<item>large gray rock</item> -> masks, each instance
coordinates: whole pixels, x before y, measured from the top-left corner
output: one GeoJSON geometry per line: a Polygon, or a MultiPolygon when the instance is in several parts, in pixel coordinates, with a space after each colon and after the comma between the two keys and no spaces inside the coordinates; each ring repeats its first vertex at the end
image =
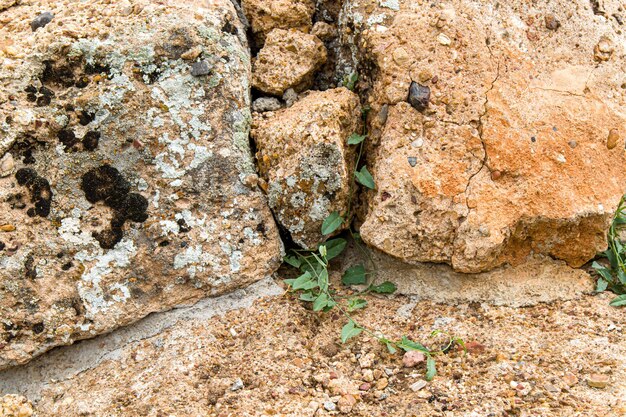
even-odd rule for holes
{"type": "Polygon", "coordinates": [[[257,186],[248,140],[250,60],[245,31],[230,0],[209,1],[115,2],[87,1],[67,5],[52,1],[9,8],[0,14],[0,47],[0,98],[0,127],[0,294],[0,368],[22,363],[54,346],[68,344],[133,322],[149,313],[234,289],[273,273],[281,261],[281,243],[265,198],[257,186]],[[51,22],[33,32],[30,24],[44,10],[55,14],[51,22]]]}

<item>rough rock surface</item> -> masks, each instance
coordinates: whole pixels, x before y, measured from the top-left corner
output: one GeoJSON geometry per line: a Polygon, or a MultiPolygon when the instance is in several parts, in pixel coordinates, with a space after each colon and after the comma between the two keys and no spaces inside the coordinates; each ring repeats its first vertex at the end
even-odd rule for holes
{"type": "Polygon", "coordinates": [[[12,394],[8,394],[0,398],[0,417],[29,417],[33,415],[34,411],[31,403],[24,397],[19,395],[12,394]]]}
{"type": "Polygon", "coordinates": [[[444,262],[463,272],[485,271],[506,263],[517,264],[533,253],[560,259],[575,267],[581,265],[606,247],[606,229],[626,185],[626,155],[623,147],[626,136],[626,86],[623,74],[626,38],[618,18],[622,13],[616,0],[603,2],[604,12],[596,13],[589,1],[498,2],[452,1],[425,8],[420,2],[381,2],[376,7],[357,1],[349,2],[344,20],[355,25],[356,56],[372,67],[373,83],[364,91],[371,105],[370,124],[375,147],[370,150],[378,190],[370,195],[368,213],[360,232],[365,241],[375,247],[408,262],[444,262]],[[409,101],[409,92],[412,81],[416,92],[409,101]]]}
{"type": "Polygon", "coordinates": [[[252,85],[260,91],[278,96],[282,96],[287,89],[292,88],[298,92],[302,91],[312,86],[315,72],[325,63],[327,54],[323,43],[315,36],[292,30],[275,29],[268,35],[265,45],[253,61],[253,72],[252,85]]]}
{"type": "Polygon", "coordinates": [[[255,40],[258,46],[262,46],[265,41],[267,35],[274,29],[296,29],[303,32],[308,33],[312,26],[312,18],[315,11],[315,0],[242,0],[241,4],[245,15],[250,23],[252,32],[255,40]]]}
{"type": "Polygon", "coordinates": [[[250,121],[249,100],[250,59],[243,27],[231,1],[93,1],[85,2],[52,1],[26,2],[0,13],[0,156],[6,176],[0,178],[0,343],[0,368],[22,363],[52,347],[106,332],[149,314],[247,284],[273,272],[280,262],[281,246],[276,227],[256,180],[248,139],[250,121]],[[53,21],[33,32],[29,23],[44,10],[54,13],[53,21]]]}
{"type": "MultiPolygon", "coordinates": [[[[432,382],[424,383],[425,363],[405,369],[400,353],[391,356],[383,345],[366,334],[345,344],[340,344],[339,335],[344,322],[331,314],[319,315],[310,311],[295,297],[279,297],[257,301],[245,309],[220,316],[181,321],[153,336],[131,341],[120,338],[120,347],[107,354],[106,358],[73,376],[45,381],[31,398],[39,416],[103,416],[112,417],[143,416],[248,416],[271,415],[302,417],[341,415],[324,411],[325,406],[338,408],[352,396],[355,400],[348,415],[357,417],[384,416],[475,416],[620,417],[626,413],[626,367],[626,347],[622,341],[626,322],[623,312],[608,305],[608,293],[520,309],[479,303],[438,304],[428,300],[413,302],[404,296],[384,297],[366,296],[369,306],[357,314],[359,322],[397,339],[404,334],[429,346],[441,346],[443,340],[429,337],[433,330],[444,330],[461,337],[471,346],[484,346],[465,354],[457,349],[436,357],[438,374],[432,382]],[[602,390],[588,386],[586,382],[594,373],[610,377],[610,384],[602,390]],[[421,384],[418,392],[412,391],[417,383],[421,384]]],[[[33,372],[63,366],[52,362],[46,363],[47,355],[33,372]]],[[[77,350],[81,344],[60,350],[77,350]]]]}
{"type": "Polygon", "coordinates": [[[311,92],[295,103],[292,107],[275,112],[255,114],[251,134],[256,143],[258,166],[261,177],[266,182],[269,204],[281,225],[288,231],[295,242],[306,248],[313,248],[324,239],[320,231],[323,220],[333,211],[345,212],[347,208],[351,178],[355,156],[354,150],[346,144],[350,135],[361,130],[360,105],[358,96],[344,87],[322,92],[311,92]]]}

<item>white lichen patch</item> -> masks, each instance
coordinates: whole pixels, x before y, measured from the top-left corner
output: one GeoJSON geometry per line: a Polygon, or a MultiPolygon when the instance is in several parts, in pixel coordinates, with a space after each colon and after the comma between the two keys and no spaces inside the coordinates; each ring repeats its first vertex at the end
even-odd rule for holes
{"type": "Polygon", "coordinates": [[[95,239],[88,233],[82,230],[80,226],[80,220],[78,216],[61,219],[61,226],[57,229],[60,236],[64,241],[77,246],[87,245],[96,243],[95,239]]]}
{"type": "Polygon", "coordinates": [[[97,314],[108,309],[114,302],[105,300],[105,294],[100,284],[104,277],[114,272],[114,268],[123,268],[129,266],[137,250],[132,240],[126,239],[122,239],[112,250],[104,250],[98,247],[92,251],[86,250],[80,251],[75,255],[75,259],[84,264],[95,261],[95,264],[83,273],[80,280],[77,284],[77,289],[86,310],[85,316],[90,319],[94,319],[97,314]]]}

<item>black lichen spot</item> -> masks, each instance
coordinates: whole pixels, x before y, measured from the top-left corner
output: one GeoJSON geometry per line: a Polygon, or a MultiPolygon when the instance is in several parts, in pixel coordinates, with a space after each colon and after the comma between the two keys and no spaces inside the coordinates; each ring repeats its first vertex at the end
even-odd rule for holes
{"type": "Polygon", "coordinates": [[[85,126],[92,122],[95,118],[95,114],[86,111],[82,111],[79,115],[79,123],[84,126],[85,126]]]}
{"type": "Polygon", "coordinates": [[[51,98],[48,96],[41,96],[36,99],[36,105],[40,107],[42,107],[50,105],[51,101],[51,98]]]}
{"type": "Polygon", "coordinates": [[[222,28],[222,32],[228,33],[233,35],[237,35],[237,29],[230,21],[226,21],[222,28]]]}
{"type": "Polygon", "coordinates": [[[136,193],[130,193],[130,183],[122,177],[118,170],[108,165],[104,165],[89,171],[83,175],[81,187],[85,193],[86,199],[92,204],[101,201],[114,210],[109,229],[92,234],[103,249],[111,249],[123,238],[123,227],[126,221],[143,222],[147,219],[148,202],[146,198],[136,193]]]}
{"type": "Polygon", "coordinates": [[[96,64],[86,64],[84,70],[86,74],[96,74],[109,73],[110,71],[110,67],[103,65],[99,63],[94,63],[96,64]]]}
{"type": "Polygon", "coordinates": [[[72,268],[73,265],[71,261],[69,262],[68,262],[61,266],[61,268],[62,270],[66,271],[72,268]]]}
{"type": "Polygon", "coordinates": [[[0,241],[0,251],[4,250],[6,246],[6,244],[4,242],[0,241]]]}
{"type": "Polygon", "coordinates": [[[33,155],[32,150],[33,149],[26,149],[24,152],[23,159],[23,163],[26,164],[34,164],[36,161],[33,155]]]}
{"type": "Polygon", "coordinates": [[[112,227],[112,228],[105,230],[101,232],[94,232],[93,236],[99,243],[101,248],[106,249],[110,249],[114,248],[117,243],[123,238],[123,232],[121,227],[112,227]]]}
{"type": "Polygon", "coordinates": [[[55,96],[55,92],[50,89],[44,86],[42,86],[39,90],[39,92],[42,96],[51,97],[55,96]]]}
{"type": "Polygon", "coordinates": [[[179,231],[182,233],[186,233],[190,231],[191,229],[187,224],[184,219],[180,219],[176,221],[179,226],[179,231]]]}
{"type": "Polygon", "coordinates": [[[164,240],[162,241],[158,244],[160,247],[165,247],[169,245],[171,243],[167,240],[164,240]]]}
{"type": "Polygon", "coordinates": [[[65,129],[58,132],[57,137],[61,143],[65,146],[65,150],[71,148],[75,145],[77,144],[78,140],[75,135],[75,133],[71,130],[65,129]]]}
{"type": "Polygon", "coordinates": [[[19,185],[23,186],[27,186],[38,176],[35,170],[30,168],[21,168],[16,172],[15,177],[19,185]]]}
{"type": "Polygon", "coordinates": [[[35,334],[39,334],[43,332],[45,327],[44,326],[43,322],[40,322],[33,325],[32,329],[35,334]]]}
{"type": "Polygon", "coordinates": [[[411,82],[409,90],[409,95],[408,100],[412,107],[421,112],[425,110],[428,106],[430,99],[430,88],[426,86],[423,86],[415,82],[411,82]]]}
{"type": "Polygon", "coordinates": [[[144,222],[148,217],[146,213],[148,206],[148,202],[146,198],[139,194],[135,193],[130,193],[123,200],[121,205],[118,209],[119,213],[125,217],[123,218],[136,222],[144,222]]]}
{"type": "Polygon", "coordinates": [[[96,168],[92,169],[83,175],[81,187],[85,194],[87,200],[93,204],[99,201],[104,200],[106,204],[113,208],[118,207],[123,199],[130,190],[130,184],[122,176],[117,169],[106,164],[96,168]]]}
{"type": "Polygon", "coordinates": [[[33,85],[32,84],[28,86],[24,89],[25,92],[30,93],[37,93],[37,88],[33,85]]]}
{"type": "Polygon", "coordinates": [[[87,87],[90,82],[90,78],[86,76],[81,76],[76,82],[76,87],[81,89],[87,87]]]}
{"type": "Polygon", "coordinates": [[[53,194],[48,180],[38,175],[35,170],[28,168],[21,168],[16,172],[15,177],[19,185],[28,187],[30,192],[31,201],[36,207],[28,209],[27,214],[31,217],[38,215],[42,217],[47,217],[50,212],[52,198],[53,194]]]}
{"type": "Polygon", "coordinates": [[[82,141],[83,147],[86,151],[93,151],[97,149],[99,142],[100,137],[101,135],[99,132],[95,131],[90,131],[85,134],[85,135],[82,141]]]}

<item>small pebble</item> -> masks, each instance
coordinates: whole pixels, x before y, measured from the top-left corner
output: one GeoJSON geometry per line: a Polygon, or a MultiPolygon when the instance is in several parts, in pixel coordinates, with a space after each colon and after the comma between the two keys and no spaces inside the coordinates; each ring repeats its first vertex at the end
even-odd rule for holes
{"type": "Polygon", "coordinates": [[[323,406],[326,411],[335,411],[336,409],[336,404],[331,401],[328,401],[324,402],[323,406]]]}
{"type": "Polygon", "coordinates": [[[440,33],[437,37],[437,41],[442,45],[447,46],[451,44],[451,39],[446,35],[442,33],[440,33]]]}
{"type": "Polygon", "coordinates": [[[244,387],[243,381],[239,378],[235,380],[235,382],[231,385],[230,390],[233,391],[237,391],[243,389],[244,387]]]}
{"type": "Polygon", "coordinates": [[[415,167],[417,163],[417,158],[415,157],[408,157],[408,162],[411,167],[415,167]]]}
{"type": "Polygon", "coordinates": [[[546,15],[544,19],[546,28],[550,30],[555,31],[561,26],[560,22],[554,15],[550,14],[551,15],[546,15]]]}
{"type": "Polygon", "coordinates": [[[564,376],[563,375],[563,380],[570,388],[578,383],[578,378],[574,374],[570,372],[566,372],[564,376]]]}
{"type": "Polygon", "coordinates": [[[52,21],[55,16],[52,12],[45,12],[43,13],[42,13],[34,19],[32,20],[30,25],[33,32],[35,32],[37,29],[45,27],[46,25],[52,21]]]}
{"type": "Polygon", "coordinates": [[[430,99],[431,92],[429,87],[421,85],[415,82],[412,82],[409,89],[409,95],[408,100],[412,107],[421,112],[425,110],[428,106],[430,99]]]}
{"type": "Polygon", "coordinates": [[[14,225],[10,224],[5,224],[0,226],[0,231],[5,232],[12,232],[16,230],[16,228],[14,225]]]}
{"type": "Polygon", "coordinates": [[[607,148],[610,150],[615,148],[619,139],[619,133],[617,129],[611,129],[608,136],[607,141],[607,148]]]}
{"type": "Polygon", "coordinates": [[[282,97],[286,104],[286,107],[291,107],[298,99],[298,95],[295,91],[294,89],[290,88],[285,91],[282,97]]]}
{"type": "Polygon", "coordinates": [[[191,69],[191,75],[197,77],[207,75],[211,72],[211,67],[207,61],[200,61],[192,64],[191,69]]]}
{"type": "Polygon", "coordinates": [[[573,149],[577,147],[577,141],[573,140],[568,142],[569,146],[573,149]]]}
{"type": "Polygon", "coordinates": [[[281,102],[276,98],[272,97],[262,97],[255,100],[252,104],[252,110],[259,113],[263,112],[280,110],[281,106],[281,102]]]}
{"type": "Polygon", "coordinates": [[[409,351],[404,354],[403,359],[403,363],[404,367],[410,368],[416,366],[420,363],[424,362],[426,359],[425,355],[422,352],[415,350],[409,351]]]}
{"type": "Polygon", "coordinates": [[[427,381],[423,380],[420,380],[410,385],[410,389],[414,392],[418,392],[428,384],[427,381]]]}
{"type": "Polygon", "coordinates": [[[604,389],[605,388],[609,385],[609,377],[608,375],[600,374],[591,374],[587,379],[587,385],[594,388],[604,389]]]}

